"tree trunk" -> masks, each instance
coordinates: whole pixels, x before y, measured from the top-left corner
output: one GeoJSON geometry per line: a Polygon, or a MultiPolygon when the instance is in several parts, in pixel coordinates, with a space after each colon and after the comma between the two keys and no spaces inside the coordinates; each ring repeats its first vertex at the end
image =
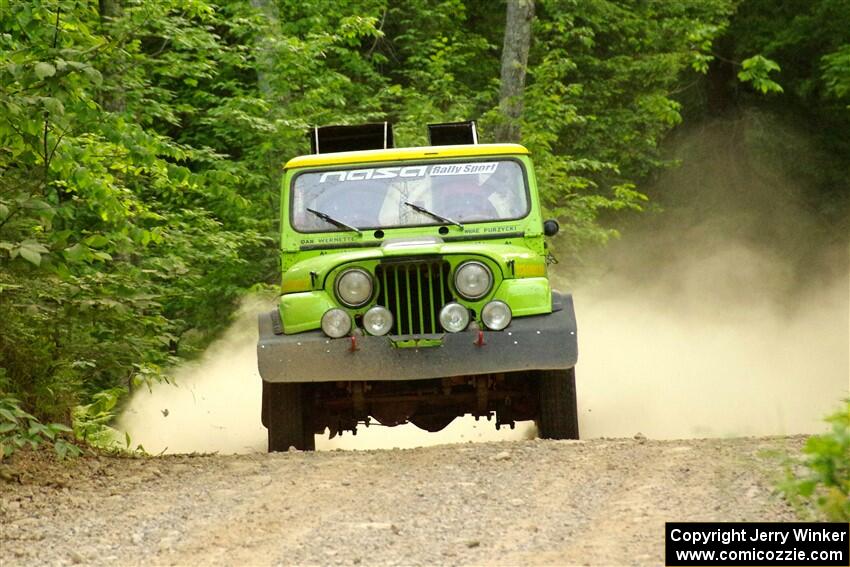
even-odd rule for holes
{"type": "Polygon", "coordinates": [[[121,16],[123,11],[120,0],[99,0],[99,11],[102,22],[106,20],[113,20],[121,16]]]}
{"type": "Polygon", "coordinates": [[[519,142],[521,135],[521,118],[523,110],[523,95],[531,36],[531,26],[534,14],[534,0],[508,0],[501,69],[500,108],[502,119],[495,132],[496,142],[519,142]]]}
{"type": "Polygon", "coordinates": [[[273,92],[269,78],[271,75],[274,63],[272,51],[273,45],[272,30],[278,21],[278,12],[275,3],[271,0],[250,0],[251,7],[261,11],[268,20],[268,27],[265,34],[262,31],[257,38],[254,47],[257,75],[259,93],[268,100],[273,92]]]}
{"type": "MultiPolygon", "coordinates": [[[[116,69],[119,65],[113,62],[111,68],[101,70],[107,82],[113,85],[113,88],[108,90],[103,96],[101,102],[104,108],[111,112],[123,112],[126,108],[126,102],[124,90],[116,69]]],[[[120,0],[99,0],[98,5],[99,9],[100,21],[106,35],[112,37],[112,25],[123,16],[123,8],[120,0]]]]}

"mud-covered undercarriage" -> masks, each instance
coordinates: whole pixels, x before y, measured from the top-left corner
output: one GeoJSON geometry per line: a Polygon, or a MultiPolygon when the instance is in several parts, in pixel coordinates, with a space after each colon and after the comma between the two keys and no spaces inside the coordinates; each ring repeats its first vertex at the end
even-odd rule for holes
{"type": "Polygon", "coordinates": [[[439,431],[460,415],[470,414],[476,417],[496,418],[496,426],[506,425],[513,426],[514,422],[533,419],[537,410],[537,393],[534,380],[525,379],[517,373],[503,374],[464,376],[390,383],[382,381],[324,383],[308,385],[306,399],[311,410],[314,433],[321,433],[329,428],[331,436],[348,431],[356,432],[358,424],[368,424],[371,417],[386,427],[409,422],[427,431],[439,431]]]}

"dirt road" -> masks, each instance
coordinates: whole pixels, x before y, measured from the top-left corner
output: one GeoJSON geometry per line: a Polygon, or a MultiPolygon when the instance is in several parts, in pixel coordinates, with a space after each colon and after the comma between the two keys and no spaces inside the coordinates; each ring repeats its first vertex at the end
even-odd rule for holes
{"type": "Polygon", "coordinates": [[[231,456],[171,456],[144,459],[84,458],[65,464],[34,464],[21,458],[5,471],[15,479],[0,482],[0,565],[135,564],[178,565],[331,565],[542,564],[559,565],[662,564],[664,522],[671,520],[793,520],[794,514],[772,490],[778,462],[768,452],[799,448],[802,437],[786,438],[678,441],[600,440],[576,442],[528,441],[440,446],[407,450],[266,454],[231,456]]]}

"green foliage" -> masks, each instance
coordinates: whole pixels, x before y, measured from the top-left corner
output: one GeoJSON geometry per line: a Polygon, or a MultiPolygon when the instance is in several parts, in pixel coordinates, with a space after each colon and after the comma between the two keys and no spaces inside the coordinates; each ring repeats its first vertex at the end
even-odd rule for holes
{"type": "Polygon", "coordinates": [[[848,101],[848,108],[850,108],[850,43],[839,48],[833,52],[823,56],[821,60],[822,78],[827,95],[836,99],[848,101]]]}
{"type": "MultiPolygon", "coordinates": [[[[70,433],[71,429],[60,423],[43,424],[35,417],[22,409],[19,400],[11,396],[5,395],[0,392],[0,461],[11,456],[16,451],[26,447],[35,449],[44,444],[52,445],[56,453],[60,457],[80,455],[80,449],[63,437],[63,433],[70,433]]],[[[3,371],[0,367],[0,381],[4,380],[3,371]]]]}
{"type": "Polygon", "coordinates": [[[646,198],[637,187],[653,171],[671,165],[660,158],[659,145],[665,134],[681,121],[681,107],[674,97],[689,69],[706,70],[711,57],[712,40],[723,30],[734,3],[722,0],[709,1],[626,3],[610,1],[545,0],[539,3],[530,68],[530,82],[526,91],[526,114],[523,127],[524,141],[534,153],[547,209],[562,219],[562,236],[558,239],[559,248],[575,258],[587,243],[603,243],[617,232],[601,227],[597,219],[602,213],[627,210],[642,211],[646,198]]]}
{"type": "MultiPolygon", "coordinates": [[[[479,118],[484,142],[498,122],[498,82],[505,13],[486,0],[356,0],[344,3],[296,0],[0,0],[0,363],[8,378],[0,391],[43,422],[73,423],[77,435],[97,444],[110,443],[109,419],[119,408],[123,392],[167,378],[167,368],[196,353],[225,326],[239,299],[253,284],[277,280],[276,223],[281,162],[308,149],[303,132],[308,125],[393,120],[399,145],[425,144],[425,123],[479,118]]],[[[603,242],[616,233],[599,223],[600,216],[645,207],[642,182],[667,163],[659,155],[659,142],[683,119],[678,94],[713,62],[715,38],[727,31],[735,0],[703,0],[628,2],[610,0],[538,0],[523,120],[523,142],[533,151],[547,211],[562,220],[558,248],[574,259],[585,244],[603,242]]],[[[825,91],[837,100],[846,97],[846,53],[837,48],[817,61],[825,91]]],[[[767,49],[763,58],[751,57],[743,70],[757,90],[778,93],[769,56],[790,69],[767,49]]]]}
{"type": "Polygon", "coordinates": [[[737,74],[739,81],[751,83],[755,89],[763,94],[784,92],[782,87],[777,83],[769,78],[770,73],[775,71],[779,72],[780,68],[777,63],[760,55],[758,55],[745,59],[742,63],[742,69],[737,74]]]}
{"type": "Polygon", "coordinates": [[[181,353],[181,336],[191,329],[210,338],[224,326],[243,289],[274,272],[274,256],[268,254],[273,232],[271,175],[263,175],[266,149],[244,158],[241,147],[257,147],[263,135],[275,128],[266,121],[267,104],[256,100],[255,80],[245,45],[253,33],[244,16],[203,2],[125,2],[119,19],[102,20],[97,3],[68,1],[7,2],[0,10],[0,248],[0,362],[9,376],[5,390],[39,418],[71,423],[71,409],[118,385],[128,389],[159,378],[181,353]]]}
{"type": "Polygon", "coordinates": [[[792,503],[813,505],[826,520],[844,522],[850,521],[850,399],[842,409],[826,419],[831,426],[830,432],[809,437],[803,450],[801,467],[793,468],[788,480],[780,487],[792,503]]]}
{"type": "Polygon", "coordinates": [[[123,436],[116,430],[110,426],[117,414],[118,405],[121,399],[127,392],[125,388],[111,388],[94,394],[91,403],[73,408],[73,430],[75,437],[95,447],[108,450],[129,449],[131,441],[127,435],[123,436]]]}
{"type": "Polygon", "coordinates": [[[850,43],[850,32],[848,28],[848,17],[850,5],[847,0],[818,0],[808,1],[796,0],[779,4],[768,0],[752,0],[742,4],[730,28],[734,41],[736,54],[759,53],[782,66],[778,75],[779,82],[788,87],[795,97],[826,100],[829,89],[824,88],[829,79],[825,74],[831,61],[838,62],[850,43]]]}
{"type": "Polygon", "coordinates": [[[847,165],[850,160],[850,81],[850,0],[796,0],[778,3],[767,0],[749,0],[741,4],[720,44],[724,46],[726,56],[737,61],[746,58],[741,74],[758,69],[755,76],[770,82],[752,81],[757,91],[774,93],[765,101],[730,84],[725,85],[727,98],[737,107],[759,106],[775,115],[780,121],[792,124],[808,131],[813,139],[815,152],[822,156],[814,166],[796,158],[784,159],[788,179],[802,179],[812,188],[806,196],[808,206],[837,229],[834,233],[843,239],[850,230],[850,193],[847,189],[847,165]],[[783,90],[778,91],[772,81],[781,85],[783,90]],[[758,52],[762,57],[749,57],[758,52]]]}

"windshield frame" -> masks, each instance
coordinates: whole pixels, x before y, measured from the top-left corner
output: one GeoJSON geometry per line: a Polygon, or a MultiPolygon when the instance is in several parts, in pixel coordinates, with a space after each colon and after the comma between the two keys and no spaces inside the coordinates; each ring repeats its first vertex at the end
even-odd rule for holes
{"type": "MultiPolygon", "coordinates": [[[[419,165],[484,162],[499,161],[504,162],[509,161],[514,162],[519,166],[522,177],[526,200],[526,210],[518,216],[509,218],[468,221],[464,222],[463,226],[472,225],[512,222],[527,218],[532,212],[533,206],[527,168],[523,160],[515,156],[509,156],[489,155],[491,156],[459,157],[436,159],[425,159],[364,163],[335,166],[306,168],[298,171],[292,175],[288,188],[287,211],[287,219],[290,229],[299,234],[334,234],[351,232],[340,228],[328,230],[323,229],[313,230],[300,229],[293,224],[295,211],[292,205],[294,199],[295,185],[296,181],[301,175],[326,171],[345,171],[376,167],[414,166],[419,165]]],[[[364,226],[356,227],[362,231],[404,229],[447,226],[445,223],[432,219],[432,221],[415,224],[364,226]]]]}

